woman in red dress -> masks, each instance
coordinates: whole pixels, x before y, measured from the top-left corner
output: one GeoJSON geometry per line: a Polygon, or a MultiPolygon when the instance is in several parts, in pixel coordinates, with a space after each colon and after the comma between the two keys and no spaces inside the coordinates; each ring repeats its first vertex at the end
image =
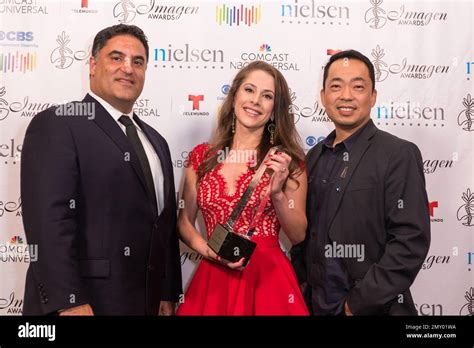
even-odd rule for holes
{"type": "Polygon", "coordinates": [[[211,145],[201,144],[195,147],[189,157],[189,164],[186,169],[183,195],[184,207],[179,213],[178,226],[181,239],[191,248],[203,256],[178,309],[177,315],[309,315],[298,285],[295,273],[290,262],[279,246],[279,232],[281,228],[292,243],[296,244],[304,240],[307,223],[305,212],[307,178],[303,165],[304,156],[294,124],[293,115],[289,112],[290,98],[288,86],[282,74],[272,66],[263,62],[253,62],[241,70],[236,76],[221,109],[216,134],[211,145]],[[195,228],[195,222],[198,210],[202,212],[209,238],[217,223],[225,224],[269,149],[279,144],[285,151],[277,153],[263,163],[267,168],[244,210],[233,226],[236,233],[247,233],[260,203],[268,189],[270,196],[259,219],[254,222],[255,230],[252,239],[258,245],[248,263],[244,268],[244,259],[231,263],[220,258],[207,246],[207,242],[195,228]]]}

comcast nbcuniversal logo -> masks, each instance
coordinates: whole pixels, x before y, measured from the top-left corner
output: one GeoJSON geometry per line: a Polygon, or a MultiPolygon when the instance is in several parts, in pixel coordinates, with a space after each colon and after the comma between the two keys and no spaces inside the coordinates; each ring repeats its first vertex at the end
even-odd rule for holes
{"type": "Polygon", "coordinates": [[[398,24],[399,25],[426,26],[436,21],[446,21],[447,17],[447,12],[437,12],[420,10],[410,11],[406,10],[404,5],[400,6],[400,8],[396,10],[387,11],[381,6],[384,0],[370,0],[371,7],[365,12],[365,21],[372,29],[379,29],[385,26],[390,21],[398,24]]]}

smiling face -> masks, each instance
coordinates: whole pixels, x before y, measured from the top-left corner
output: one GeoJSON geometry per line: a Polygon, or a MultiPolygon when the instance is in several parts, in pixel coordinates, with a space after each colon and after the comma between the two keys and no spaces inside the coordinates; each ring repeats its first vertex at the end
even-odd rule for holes
{"type": "Polygon", "coordinates": [[[233,106],[236,117],[236,132],[240,126],[254,130],[261,128],[263,132],[263,128],[270,118],[273,110],[275,95],[275,82],[273,77],[269,74],[261,70],[254,70],[248,74],[238,89],[236,93],[233,106]]]}
{"type": "Polygon", "coordinates": [[[93,92],[119,110],[124,113],[129,113],[132,109],[134,103],[141,93],[144,85],[146,65],[146,53],[143,45],[136,37],[129,35],[118,35],[108,40],[105,46],[98,52],[97,57],[90,57],[90,87],[93,92]]]}
{"type": "Polygon", "coordinates": [[[372,90],[372,84],[367,66],[361,61],[356,59],[340,59],[333,62],[329,69],[324,88],[320,93],[322,102],[330,119],[335,123],[336,129],[343,129],[349,131],[355,131],[368,122],[370,118],[370,112],[376,101],[377,92],[372,90]]]}

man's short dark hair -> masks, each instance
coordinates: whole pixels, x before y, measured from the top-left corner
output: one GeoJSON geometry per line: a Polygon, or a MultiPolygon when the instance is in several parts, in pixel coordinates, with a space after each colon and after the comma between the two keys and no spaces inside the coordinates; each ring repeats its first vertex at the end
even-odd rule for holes
{"type": "Polygon", "coordinates": [[[336,60],[345,59],[345,58],[350,59],[358,60],[363,62],[367,67],[369,72],[369,76],[372,82],[372,91],[376,90],[375,89],[375,76],[374,67],[372,63],[368,57],[357,51],[352,49],[350,50],[345,50],[337,53],[331,56],[328,62],[324,68],[323,85],[323,90],[325,87],[325,83],[327,79],[328,73],[330,67],[336,60]]]}
{"type": "Polygon", "coordinates": [[[149,56],[149,49],[148,42],[147,38],[142,29],[134,25],[119,24],[117,25],[111,26],[104,29],[97,33],[93,41],[92,56],[96,59],[99,52],[107,43],[110,39],[116,36],[123,35],[130,35],[138,39],[143,45],[145,49],[146,53],[146,59],[148,62],[149,56]]]}

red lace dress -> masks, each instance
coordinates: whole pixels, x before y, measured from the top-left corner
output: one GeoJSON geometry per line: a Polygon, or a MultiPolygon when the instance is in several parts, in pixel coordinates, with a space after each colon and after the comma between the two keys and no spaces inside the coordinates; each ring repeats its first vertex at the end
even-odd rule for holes
{"type": "MultiPolygon", "coordinates": [[[[278,235],[281,227],[270,199],[257,225],[252,240],[258,244],[249,263],[243,271],[238,271],[205,259],[201,261],[189,285],[182,304],[178,308],[177,315],[308,315],[308,311],[302,297],[292,265],[280,247],[278,235]]],[[[205,175],[197,189],[197,203],[203,215],[209,237],[217,223],[225,223],[254,175],[255,171],[250,168],[238,178],[235,194],[229,195],[226,182],[220,173],[221,163],[215,169],[205,175]]],[[[260,201],[255,198],[263,195],[271,177],[265,173],[243,212],[234,224],[234,230],[241,233],[246,233],[260,201]]],[[[202,144],[195,147],[188,159],[196,172],[209,145],[202,144]]]]}

